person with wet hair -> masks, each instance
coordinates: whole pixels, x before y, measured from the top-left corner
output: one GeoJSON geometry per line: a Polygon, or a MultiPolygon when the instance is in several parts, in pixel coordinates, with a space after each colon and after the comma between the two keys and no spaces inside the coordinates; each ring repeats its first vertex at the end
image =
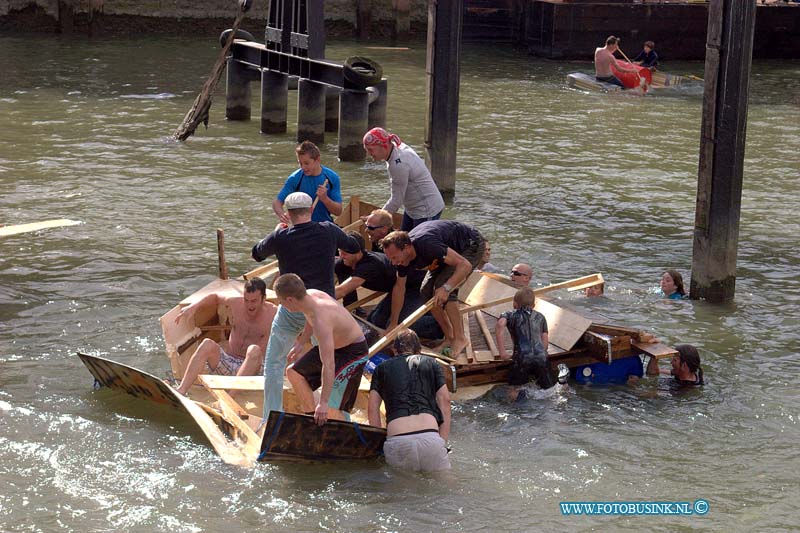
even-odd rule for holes
{"type": "Polygon", "coordinates": [[[495,336],[500,359],[512,359],[512,365],[508,375],[508,383],[511,387],[511,399],[516,400],[522,387],[533,379],[541,389],[548,389],[554,386],[556,382],[547,358],[547,348],[549,344],[549,337],[547,321],[543,315],[534,309],[535,301],[535,292],[530,287],[521,287],[514,295],[513,310],[502,313],[495,326],[495,336]],[[513,340],[513,354],[509,357],[506,351],[503,331],[507,328],[513,340]]]}
{"type": "Polygon", "coordinates": [[[672,376],[676,384],[681,387],[702,386],[705,382],[698,349],[694,346],[689,344],[680,344],[675,346],[676,353],[671,360],[671,367],[669,371],[659,369],[657,359],[651,357],[647,369],[647,375],[656,375],[663,374],[672,376]]]}
{"type": "Polygon", "coordinates": [[[678,300],[685,299],[687,295],[685,291],[682,275],[677,270],[669,269],[663,272],[660,282],[660,286],[663,298],[678,300]]]}
{"type": "Polygon", "coordinates": [[[369,425],[382,427],[380,404],[385,403],[387,430],[387,437],[383,450],[388,465],[407,470],[428,472],[451,469],[446,443],[449,435],[451,414],[450,396],[441,367],[433,358],[421,354],[421,345],[418,337],[413,331],[406,329],[400,331],[394,341],[395,356],[377,366],[372,377],[368,406],[369,425]]]}

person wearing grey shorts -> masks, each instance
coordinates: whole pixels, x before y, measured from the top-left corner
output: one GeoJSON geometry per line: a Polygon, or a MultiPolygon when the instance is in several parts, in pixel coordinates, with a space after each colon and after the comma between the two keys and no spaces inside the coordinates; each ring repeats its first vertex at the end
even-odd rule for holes
{"type": "Polygon", "coordinates": [[[382,428],[380,407],[383,402],[386,408],[387,437],[383,450],[386,461],[390,466],[406,470],[427,472],[447,470],[451,467],[446,444],[449,435],[451,414],[450,397],[441,368],[435,360],[428,356],[420,355],[421,347],[418,337],[412,330],[404,329],[397,336],[394,342],[395,356],[377,366],[372,377],[368,406],[369,424],[382,428]]]}

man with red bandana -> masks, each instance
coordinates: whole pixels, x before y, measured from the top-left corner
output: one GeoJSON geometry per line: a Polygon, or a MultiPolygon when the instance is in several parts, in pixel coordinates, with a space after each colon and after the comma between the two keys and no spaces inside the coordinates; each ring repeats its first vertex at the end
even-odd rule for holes
{"type": "Polygon", "coordinates": [[[425,163],[413,149],[401,141],[397,135],[392,134],[381,128],[373,128],[364,135],[363,142],[366,151],[375,161],[385,161],[390,178],[391,196],[382,208],[390,213],[396,213],[401,206],[405,208],[401,230],[409,231],[422,222],[439,219],[444,208],[444,201],[425,163]]]}

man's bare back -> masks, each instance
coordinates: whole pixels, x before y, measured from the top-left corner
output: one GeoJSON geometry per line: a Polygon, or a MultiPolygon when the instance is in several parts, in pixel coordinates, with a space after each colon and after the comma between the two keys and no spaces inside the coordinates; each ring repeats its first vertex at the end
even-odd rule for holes
{"type": "Polygon", "coordinates": [[[321,335],[323,331],[330,331],[332,335],[335,349],[347,346],[363,338],[364,334],[358,324],[347,309],[327,294],[321,291],[308,288],[306,297],[310,299],[310,311],[303,311],[307,319],[312,325],[315,336],[321,335]]]}
{"type": "Polygon", "coordinates": [[[607,48],[603,47],[604,48],[597,48],[595,52],[595,61],[596,77],[606,77],[613,74],[612,65],[615,64],[616,60],[612,52],[610,52],[607,48]]]}

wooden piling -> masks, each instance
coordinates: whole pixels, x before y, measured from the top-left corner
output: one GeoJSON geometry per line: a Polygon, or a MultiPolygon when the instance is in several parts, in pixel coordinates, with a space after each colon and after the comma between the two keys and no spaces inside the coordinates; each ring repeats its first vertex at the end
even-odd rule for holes
{"type": "Polygon", "coordinates": [[[428,4],[427,58],[426,62],[428,105],[425,133],[425,145],[429,160],[431,174],[441,192],[450,197],[455,191],[455,179],[458,117],[461,32],[464,6],[462,0],[439,0],[428,4]]]}
{"type": "Polygon", "coordinates": [[[372,21],[372,0],[356,0],[356,35],[358,39],[363,40],[369,39],[369,31],[372,21]]]}
{"type": "Polygon", "coordinates": [[[394,23],[392,35],[392,40],[395,42],[406,42],[409,40],[410,32],[410,0],[392,0],[394,23]]]}
{"type": "Polygon", "coordinates": [[[301,79],[298,83],[298,122],[297,141],[302,142],[308,140],[316,144],[322,144],[324,140],[325,118],[325,97],[326,89],[324,85],[305,79],[301,79]]]}
{"type": "Polygon", "coordinates": [[[366,154],[362,142],[363,136],[368,129],[368,93],[364,91],[342,89],[340,96],[338,157],[343,161],[364,161],[366,154]]]}
{"type": "Polygon", "coordinates": [[[741,201],[746,124],[756,5],[754,0],[711,0],[709,4],[705,70],[705,82],[701,136],[690,296],[694,299],[702,298],[714,302],[725,302],[733,299],[735,293],[736,267],[741,201]]]}
{"type": "Polygon", "coordinates": [[[247,67],[241,63],[228,59],[227,63],[226,94],[226,118],[229,120],[250,120],[251,116],[251,99],[250,76],[247,71],[247,67]]]}
{"type": "Polygon", "coordinates": [[[281,133],[285,133],[287,129],[288,87],[289,76],[283,73],[267,70],[263,70],[261,74],[261,120],[260,131],[266,134],[281,133]]]}
{"type": "Polygon", "coordinates": [[[224,246],[224,231],[219,228],[216,230],[217,238],[218,256],[218,260],[219,278],[222,280],[228,280],[228,271],[225,257],[224,246]]]}

